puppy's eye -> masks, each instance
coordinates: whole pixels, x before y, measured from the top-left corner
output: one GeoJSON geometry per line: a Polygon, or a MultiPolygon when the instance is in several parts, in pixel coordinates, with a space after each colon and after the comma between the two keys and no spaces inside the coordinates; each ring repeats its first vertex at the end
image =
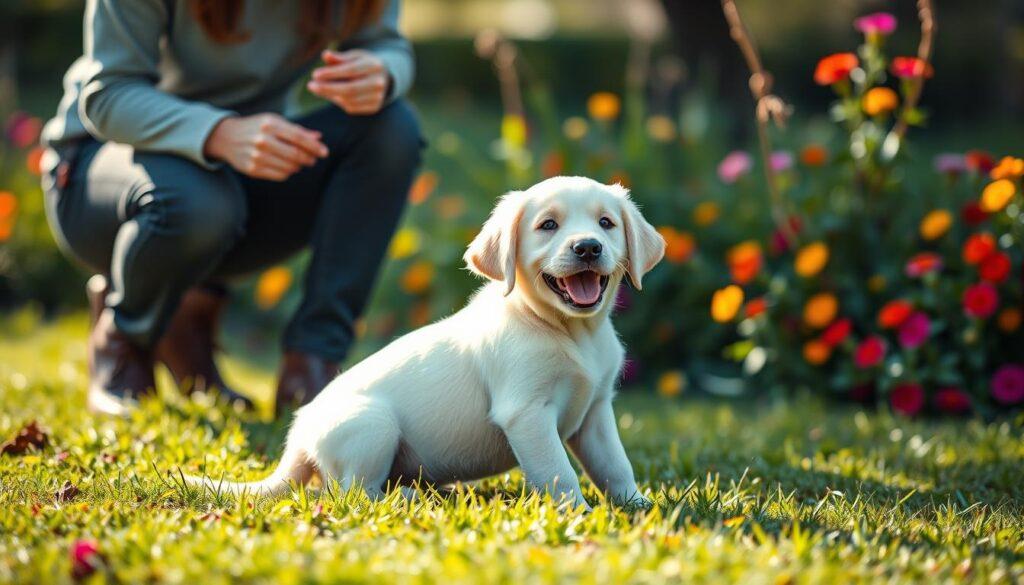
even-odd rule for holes
{"type": "Polygon", "coordinates": [[[546,231],[552,231],[558,229],[558,223],[551,219],[546,220],[538,226],[538,229],[546,231]]]}
{"type": "Polygon", "coordinates": [[[616,226],[610,219],[606,217],[602,217],[599,221],[599,225],[604,229],[610,229],[616,226]]]}

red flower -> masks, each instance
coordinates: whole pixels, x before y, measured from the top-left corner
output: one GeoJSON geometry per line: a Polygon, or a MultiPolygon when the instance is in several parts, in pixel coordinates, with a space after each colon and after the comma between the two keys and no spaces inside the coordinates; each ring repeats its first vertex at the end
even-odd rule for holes
{"type": "Polygon", "coordinates": [[[1024,400],[1024,366],[1011,364],[1007,364],[999,368],[993,376],[990,384],[993,397],[1000,403],[1009,405],[1016,404],[1024,400]]]}
{"type": "Polygon", "coordinates": [[[916,57],[895,57],[892,62],[890,70],[896,77],[907,78],[932,77],[934,72],[932,66],[925,61],[916,57]]]}
{"type": "Polygon", "coordinates": [[[834,84],[848,78],[851,71],[859,66],[859,61],[856,55],[852,53],[839,53],[822,58],[817,65],[814,75],[814,80],[817,84],[825,86],[834,84]]]}
{"type": "Polygon", "coordinates": [[[995,167],[996,162],[993,156],[986,152],[978,150],[973,150],[965,153],[965,161],[967,168],[981,174],[987,174],[995,167]]]}
{"type": "Polygon", "coordinates": [[[993,236],[986,232],[979,232],[968,237],[964,244],[962,251],[962,256],[965,262],[972,265],[980,263],[993,253],[996,249],[996,242],[993,236]]]}
{"type": "Polygon", "coordinates": [[[821,341],[830,346],[834,347],[845,341],[851,332],[852,328],[852,321],[848,318],[840,318],[825,329],[821,336],[821,341]]]}
{"type": "Polygon", "coordinates": [[[882,307],[878,317],[878,323],[881,328],[888,329],[899,327],[910,315],[913,311],[913,306],[910,302],[900,299],[891,301],[882,307]]]}
{"type": "Polygon", "coordinates": [[[997,252],[990,255],[982,261],[978,268],[979,276],[984,280],[997,284],[1003,282],[1008,278],[1011,268],[1011,261],[1009,256],[1004,252],[997,252]]]}
{"type": "Polygon", "coordinates": [[[747,302],[745,309],[745,314],[747,318],[753,318],[765,312],[767,306],[767,302],[764,297],[757,297],[747,302]]]}
{"type": "Polygon", "coordinates": [[[986,319],[992,316],[998,307],[999,300],[998,293],[994,285],[988,282],[980,282],[967,288],[963,294],[962,302],[965,312],[968,316],[980,319],[986,319]]]}
{"type": "Polygon", "coordinates": [[[972,201],[965,204],[961,209],[961,217],[965,224],[972,227],[980,224],[988,218],[988,213],[984,211],[976,201],[972,201]]]}
{"type": "Polygon", "coordinates": [[[931,252],[921,252],[912,257],[907,263],[905,267],[905,273],[910,277],[915,278],[924,276],[942,269],[943,263],[942,258],[939,254],[931,252]]]}
{"type": "Polygon", "coordinates": [[[886,343],[881,337],[874,335],[863,340],[857,347],[855,351],[854,360],[857,367],[863,369],[874,367],[881,363],[885,356],[886,350],[886,343]]]}
{"type": "MultiPolygon", "coordinates": [[[[790,247],[785,235],[781,229],[777,228],[772,233],[770,244],[770,250],[775,256],[783,253],[789,251],[790,247]]],[[[799,217],[791,215],[788,221],[790,229],[793,234],[800,234],[802,227],[802,223],[799,217]]]]}
{"type": "Polygon", "coordinates": [[[960,414],[969,411],[971,407],[970,397],[959,388],[955,387],[946,387],[937,391],[934,397],[934,402],[937,409],[942,412],[954,414],[960,414]]]}
{"type": "Polygon", "coordinates": [[[893,388],[890,394],[890,404],[894,411],[905,416],[912,416],[918,413],[924,405],[925,399],[924,392],[921,386],[915,383],[904,383],[893,388]]]}
{"type": "Polygon", "coordinates": [[[918,311],[911,315],[899,326],[898,337],[901,346],[908,349],[915,349],[926,343],[931,331],[931,321],[924,312],[918,311]]]}
{"type": "Polygon", "coordinates": [[[69,551],[72,567],[72,576],[76,579],[82,579],[90,575],[102,566],[103,560],[100,552],[98,543],[94,540],[90,539],[78,539],[72,545],[69,551]]]}

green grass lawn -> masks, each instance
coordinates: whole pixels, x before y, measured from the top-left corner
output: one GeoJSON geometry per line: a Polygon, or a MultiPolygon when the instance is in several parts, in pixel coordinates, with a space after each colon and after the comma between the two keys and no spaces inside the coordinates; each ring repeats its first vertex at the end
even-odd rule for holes
{"type": "MultiPolygon", "coordinates": [[[[1011,582],[1024,580],[1024,449],[1020,422],[915,421],[807,400],[766,404],[715,403],[698,400],[667,401],[632,392],[621,397],[617,407],[621,431],[642,486],[653,491],[657,507],[647,512],[605,506],[588,483],[588,498],[597,505],[591,514],[560,510],[544,499],[525,495],[518,472],[445,494],[431,492],[410,503],[395,497],[375,503],[353,495],[311,489],[280,500],[224,499],[181,486],[178,472],[257,479],[266,473],[280,451],[285,425],[237,416],[210,404],[180,399],[149,403],[129,421],[97,419],[84,412],[84,318],[75,317],[42,327],[9,319],[0,338],[0,441],[35,419],[50,433],[47,447],[22,455],[0,455],[0,582],[56,582],[72,580],[71,543],[94,538],[100,550],[93,579],[206,583],[238,581],[299,582],[383,581],[444,582],[655,582],[667,580],[761,583],[875,581],[960,581],[1011,582]],[[71,498],[57,496],[67,481],[79,491],[71,498]]],[[[272,370],[232,360],[229,373],[266,399],[272,370]]]]}

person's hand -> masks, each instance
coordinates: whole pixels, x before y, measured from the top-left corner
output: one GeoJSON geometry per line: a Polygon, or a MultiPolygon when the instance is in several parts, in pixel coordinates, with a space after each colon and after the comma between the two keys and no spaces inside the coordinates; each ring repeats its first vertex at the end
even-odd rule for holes
{"type": "Polygon", "coordinates": [[[276,181],[284,181],[303,167],[313,166],[318,159],[328,156],[328,150],[321,140],[321,134],[291,122],[276,114],[266,113],[244,117],[231,117],[223,119],[212,131],[204,146],[204,154],[209,158],[224,161],[240,172],[254,178],[276,181]]]}
{"type": "Polygon", "coordinates": [[[390,76],[383,62],[375,55],[368,51],[356,49],[342,52],[326,50],[322,53],[324,65],[314,70],[307,86],[310,92],[335,104],[349,114],[358,115],[369,115],[377,113],[384,105],[390,86],[390,76]]]}

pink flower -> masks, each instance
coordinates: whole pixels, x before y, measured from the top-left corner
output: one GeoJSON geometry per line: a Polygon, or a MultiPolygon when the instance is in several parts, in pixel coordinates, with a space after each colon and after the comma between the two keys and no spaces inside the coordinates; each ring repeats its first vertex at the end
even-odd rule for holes
{"type": "Polygon", "coordinates": [[[794,158],[791,152],[787,151],[777,151],[770,154],[769,162],[771,169],[776,172],[782,172],[792,168],[794,162],[794,158]]]}
{"type": "Polygon", "coordinates": [[[877,12],[860,17],[854,20],[854,28],[865,35],[888,35],[895,31],[897,23],[895,16],[889,13],[881,12],[877,12]]]}
{"type": "Polygon", "coordinates": [[[943,266],[943,261],[941,256],[932,252],[921,252],[910,258],[905,266],[905,272],[908,277],[914,278],[918,278],[934,272],[940,271],[943,266]]]}
{"type": "Polygon", "coordinates": [[[967,165],[965,157],[961,154],[953,153],[944,153],[936,156],[933,160],[933,166],[937,172],[950,175],[957,175],[967,171],[967,165]]]}
{"type": "Polygon", "coordinates": [[[752,160],[749,154],[743,151],[733,151],[726,156],[718,165],[717,172],[721,180],[727,184],[733,184],[744,175],[748,174],[752,167],[752,160]]]}
{"type": "Polygon", "coordinates": [[[988,282],[983,281],[968,287],[963,294],[962,301],[965,313],[971,317],[981,319],[986,319],[992,316],[998,307],[999,299],[997,290],[995,286],[988,282]]]}
{"type": "Polygon", "coordinates": [[[90,539],[77,539],[72,545],[69,551],[72,567],[72,576],[76,579],[82,579],[90,575],[102,566],[103,560],[100,552],[98,543],[94,540],[90,539]]]}
{"type": "Polygon", "coordinates": [[[918,413],[923,408],[925,401],[924,391],[920,385],[915,383],[904,383],[893,388],[890,393],[890,404],[894,411],[905,416],[912,416],[918,413]]]}
{"type": "Polygon", "coordinates": [[[8,118],[6,124],[6,133],[9,140],[16,148],[23,149],[33,145],[37,142],[42,125],[40,119],[23,112],[18,111],[11,114],[8,118]]]}
{"type": "Polygon", "coordinates": [[[1019,403],[1024,399],[1024,365],[1008,364],[999,368],[992,377],[990,384],[991,392],[996,401],[1002,404],[1011,405],[1019,403]]]}
{"type": "Polygon", "coordinates": [[[854,358],[856,366],[861,369],[866,369],[876,366],[881,363],[885,356],[887,350],[885,340],[876,335],[871,335],[859,343],[855,351],[854,358]]]}
{"type": "Polygon", "coordinates": [[[923,345],[928,338],[930,334],[931,325],[930,320],[924,312],[918,311],[910,315],[900,326],[898,330],[898,338],[901,345],[907,349],[915,349],[923,345]]]}
{"type": "Polygon", "coordinates": [[[942,412],[954,414],[964,413],[970,410],[971,406],[970,397],[959,388],[955,387],[945,387],[937,391],[934,397],[934,403],[937,409],[942,412]]]}

